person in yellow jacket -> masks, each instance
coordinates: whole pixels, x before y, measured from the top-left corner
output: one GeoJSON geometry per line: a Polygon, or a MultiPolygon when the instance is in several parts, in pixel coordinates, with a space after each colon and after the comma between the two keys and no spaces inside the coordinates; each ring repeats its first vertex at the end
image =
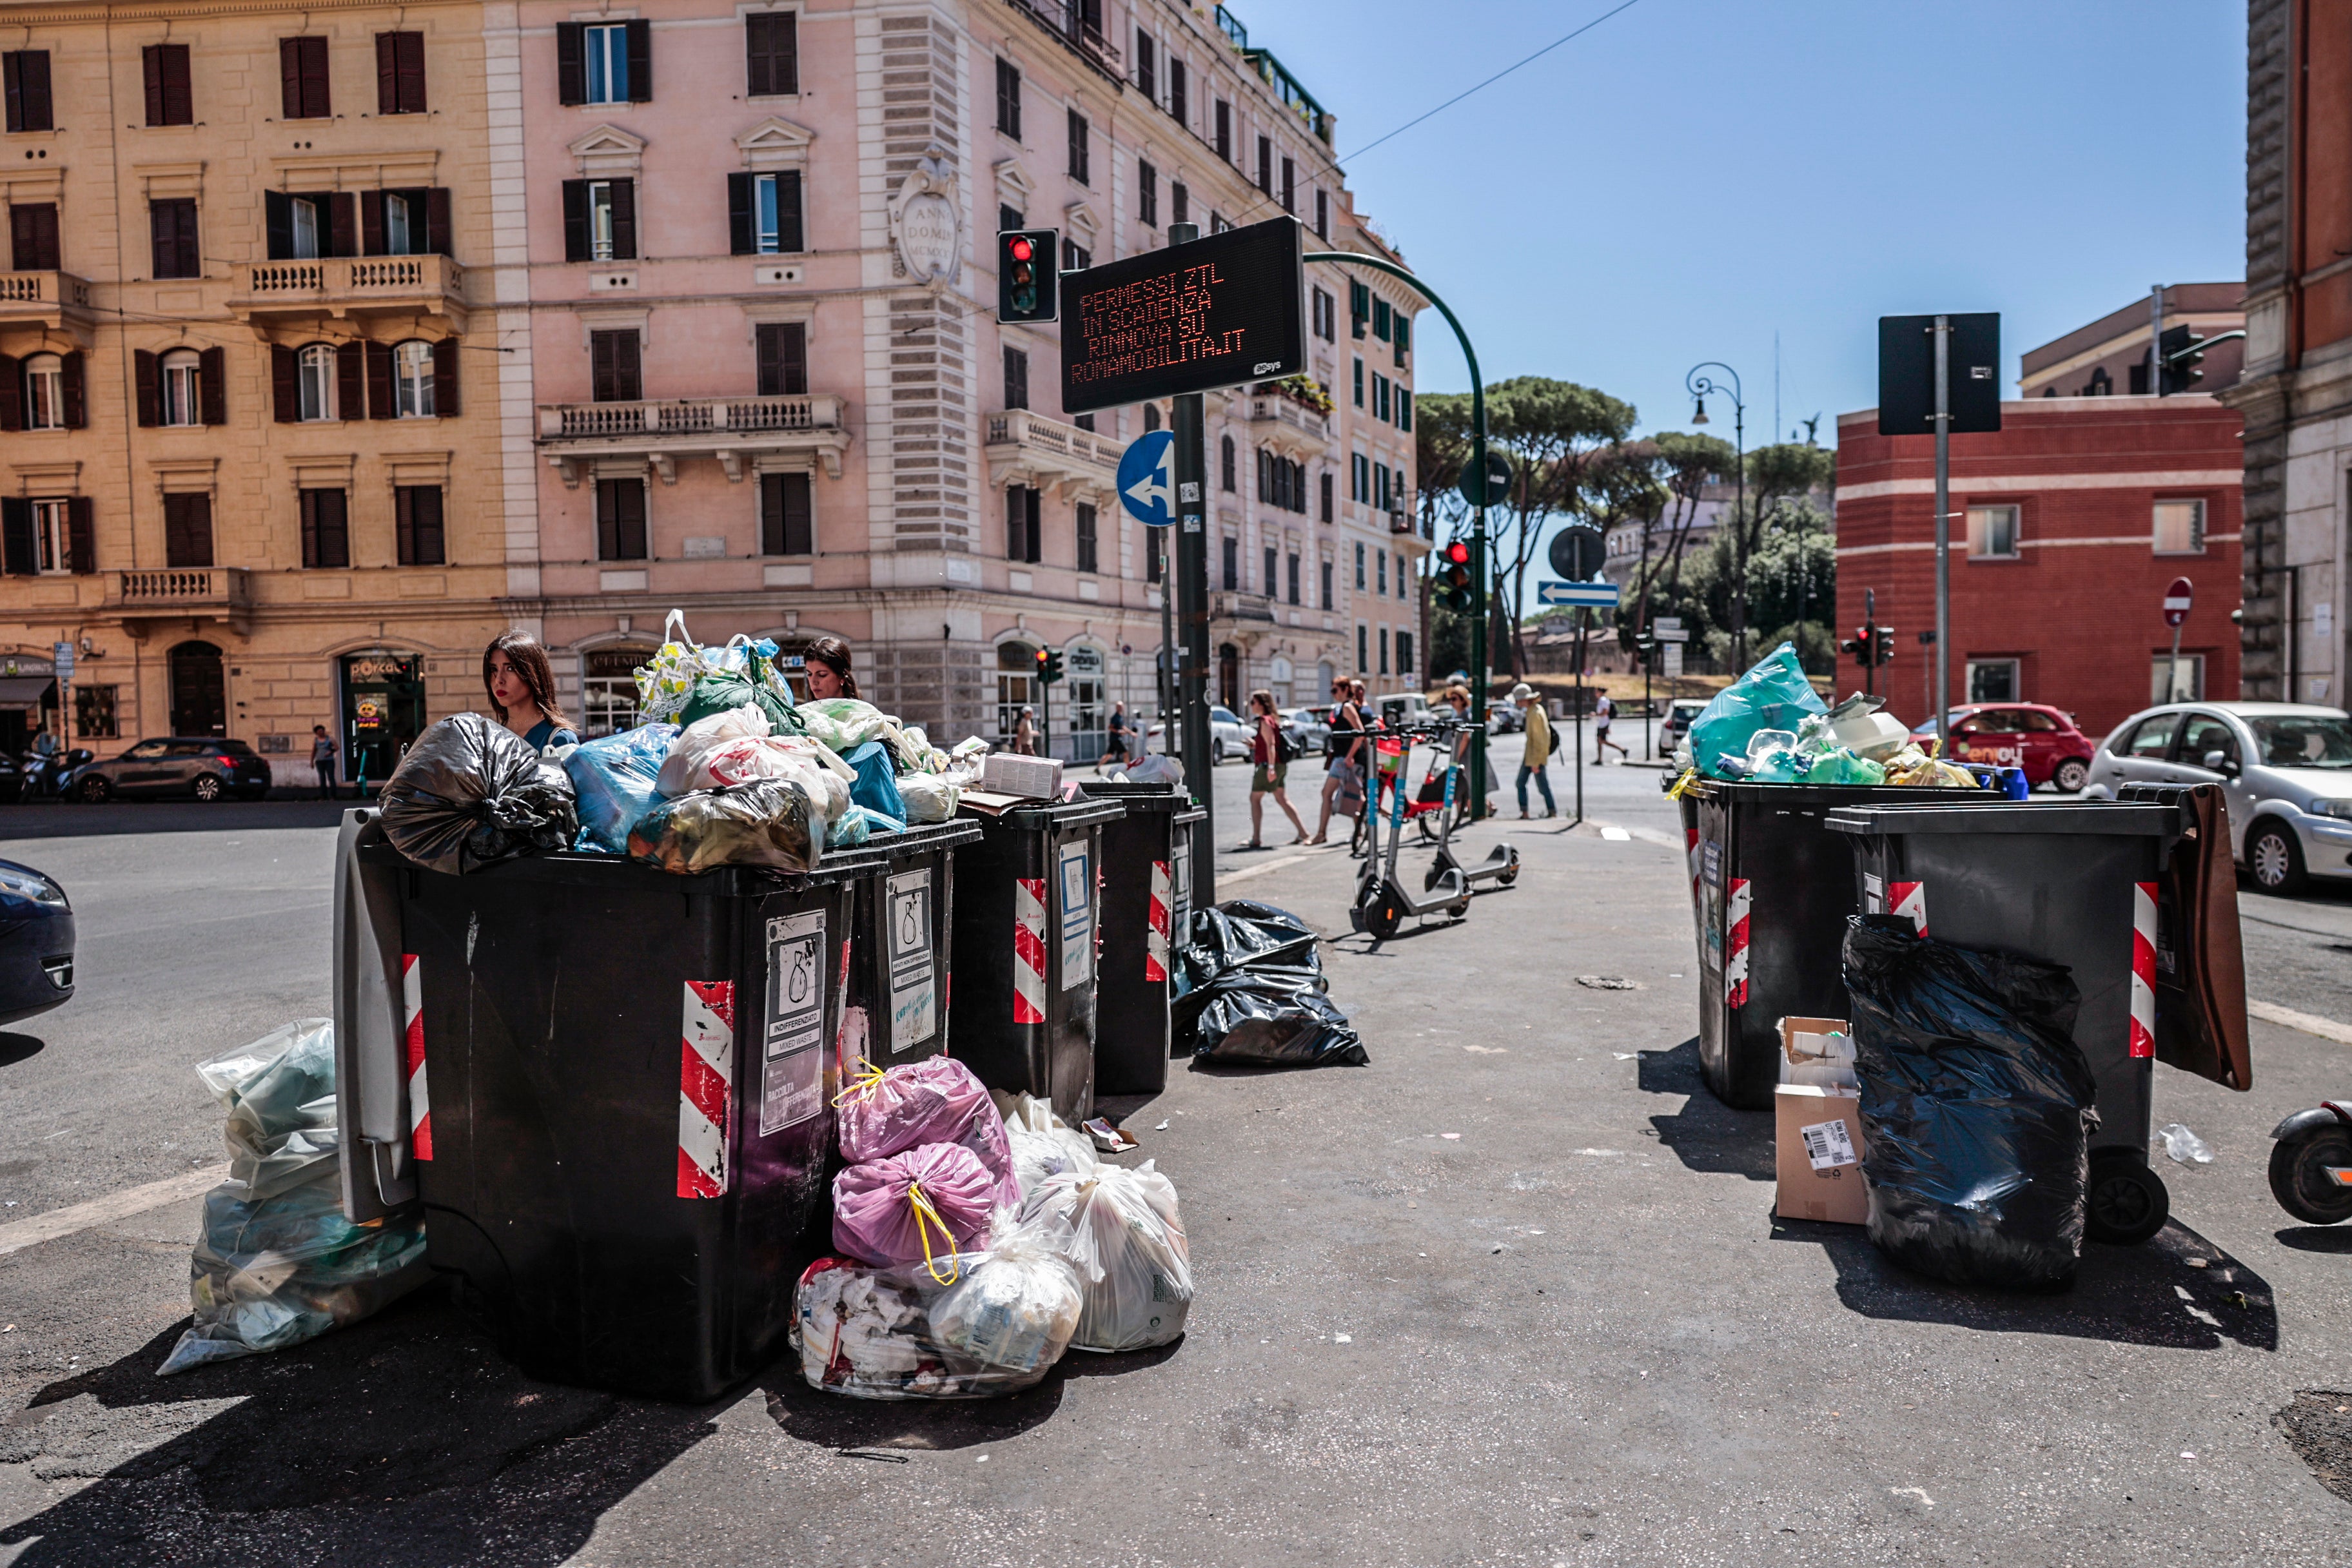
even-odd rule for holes
{"type": "Polygon", "coordinates": [[[1524,715],[1525,746],[1517,783],[1520,819],[1529,818],[1528,787],[1531,774],[1546,803],[1545,818],[1558,816],[1546,768],[1553,749],[1552,736],[1541,700],[1530,686],[1521,681],[1512,689],[1508,698],[1524,715]]]}

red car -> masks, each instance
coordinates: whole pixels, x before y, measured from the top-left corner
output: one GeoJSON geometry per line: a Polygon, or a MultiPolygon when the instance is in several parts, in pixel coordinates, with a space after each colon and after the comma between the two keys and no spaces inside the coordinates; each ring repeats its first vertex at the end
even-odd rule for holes
{"type": "MultiPolygon", "coordinates": [[[[2060,793],[2077,794],[2085,783],[2096,743],[2081,732],[2073,715],[2044,704],[1974,704],[1952,709],[1951,760],[1960,763],[2023,767],[2031,786],[2052,784],[2060,793]]],[[[1932,719],[1912,731],[1923,742],[1936,732],[1932,719]]]]}

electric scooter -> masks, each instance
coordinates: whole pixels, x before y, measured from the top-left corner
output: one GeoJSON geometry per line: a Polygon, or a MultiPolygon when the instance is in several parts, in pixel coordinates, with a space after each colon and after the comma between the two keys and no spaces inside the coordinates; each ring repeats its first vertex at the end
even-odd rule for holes
{"type": "MultiPolygon", "coordinates": [[[[1394,787],[1384,861],[1381,855],[1377,793],[1369,804],[1365,820],[1370,830],[1367,857],[1350,916],[1352,928],[1382,941],[1393,936],[1407,915],[1423,919],[1441,912],[1458,920],[1469,910],[1469,890],[1457,868],[1434,876],[1420,896],[1405,889],[1397,878],[1396,866],[1405,816],[1404,771],[1401,769],[1394,787]]],[[[1451,809],[1454,778],[1448,770],[1445,807],[1451,809]]],[[[1412,740],[1432,733],[1426,729],[1406,731],[1408,752],[1412,740]]]]}
{"type": "Polygon", "coordinates": [[[2275,1198],[2290,1215],[2313,1225],[2334,1225],[2352,1218],[2352,1108],[2331,1100],[2287,1117],[2272,1132],[2275,1142],[2269,1163],[2269,1181],[2275,1198]]]}
{"type": "MultiPolygon", "coordinates": [[[[1448,873],[1457,875],[1470,891],[1483,890],[1487,883],[1503,889],[1513,885],[1519,871],[1518,850],[1507,842],[1496,845],[1485,860],[1465,867],[1451,851],[1451,836],[1468,809],[1467,798],[1461,803],[1464,809],[1457,814],[1454,798],[1455,781],[1463,769],[1452,762],[1449,743],[1445,806],[1437,816],[1435,857],[1424,881],[1424,891],[1434,890],[1448,873]]],[[[1426,831],[1429,823],[1425,817],[1422,825],[1426,831]]]]}

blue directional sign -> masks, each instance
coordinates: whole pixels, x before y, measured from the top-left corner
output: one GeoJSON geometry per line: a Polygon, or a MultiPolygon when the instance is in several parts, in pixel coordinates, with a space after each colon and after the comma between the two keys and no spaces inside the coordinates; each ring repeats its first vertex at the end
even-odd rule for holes
{"type": "Polygon", "coordinates": [[[1126,449],[1118,469],[1117,485],[1121,503],[1129,513],[1149,527],[1167,527],[1174,522],[1173,434],[1168,429],[1145,433],[1126,449]]]}
{"type": "Polygon", "coordinates": [[[1547,605],[1604,607],[1614,606],[1620,602],[1621,591],[1618,584],[1603,581],[1580,583],[1538,581],[1538,603],[1547,605]]]}

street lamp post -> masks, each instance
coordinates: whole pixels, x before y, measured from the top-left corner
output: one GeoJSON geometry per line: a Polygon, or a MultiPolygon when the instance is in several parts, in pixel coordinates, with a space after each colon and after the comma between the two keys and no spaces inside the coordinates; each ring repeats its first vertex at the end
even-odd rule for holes
{"type": "Polygon", "coordinates": [[[1735,587],[1732,607],[1732,660],[1735,670],[1745,665],[1747,603],[1747,550],[1744,520],[1744,408],[1740,379],[1735,370],[1720,362],[1704,362],[1686,374],[1686,390],[1696,402],[1692,423],[1702,426],[1708,423],[1704,399],[1718,394],[1731,397],[1735,415],[1736,472],[1735,531],[1735,587]],[[1703,373],[1717,369],[1731,379],[1728,389],[1703,373]]]}

